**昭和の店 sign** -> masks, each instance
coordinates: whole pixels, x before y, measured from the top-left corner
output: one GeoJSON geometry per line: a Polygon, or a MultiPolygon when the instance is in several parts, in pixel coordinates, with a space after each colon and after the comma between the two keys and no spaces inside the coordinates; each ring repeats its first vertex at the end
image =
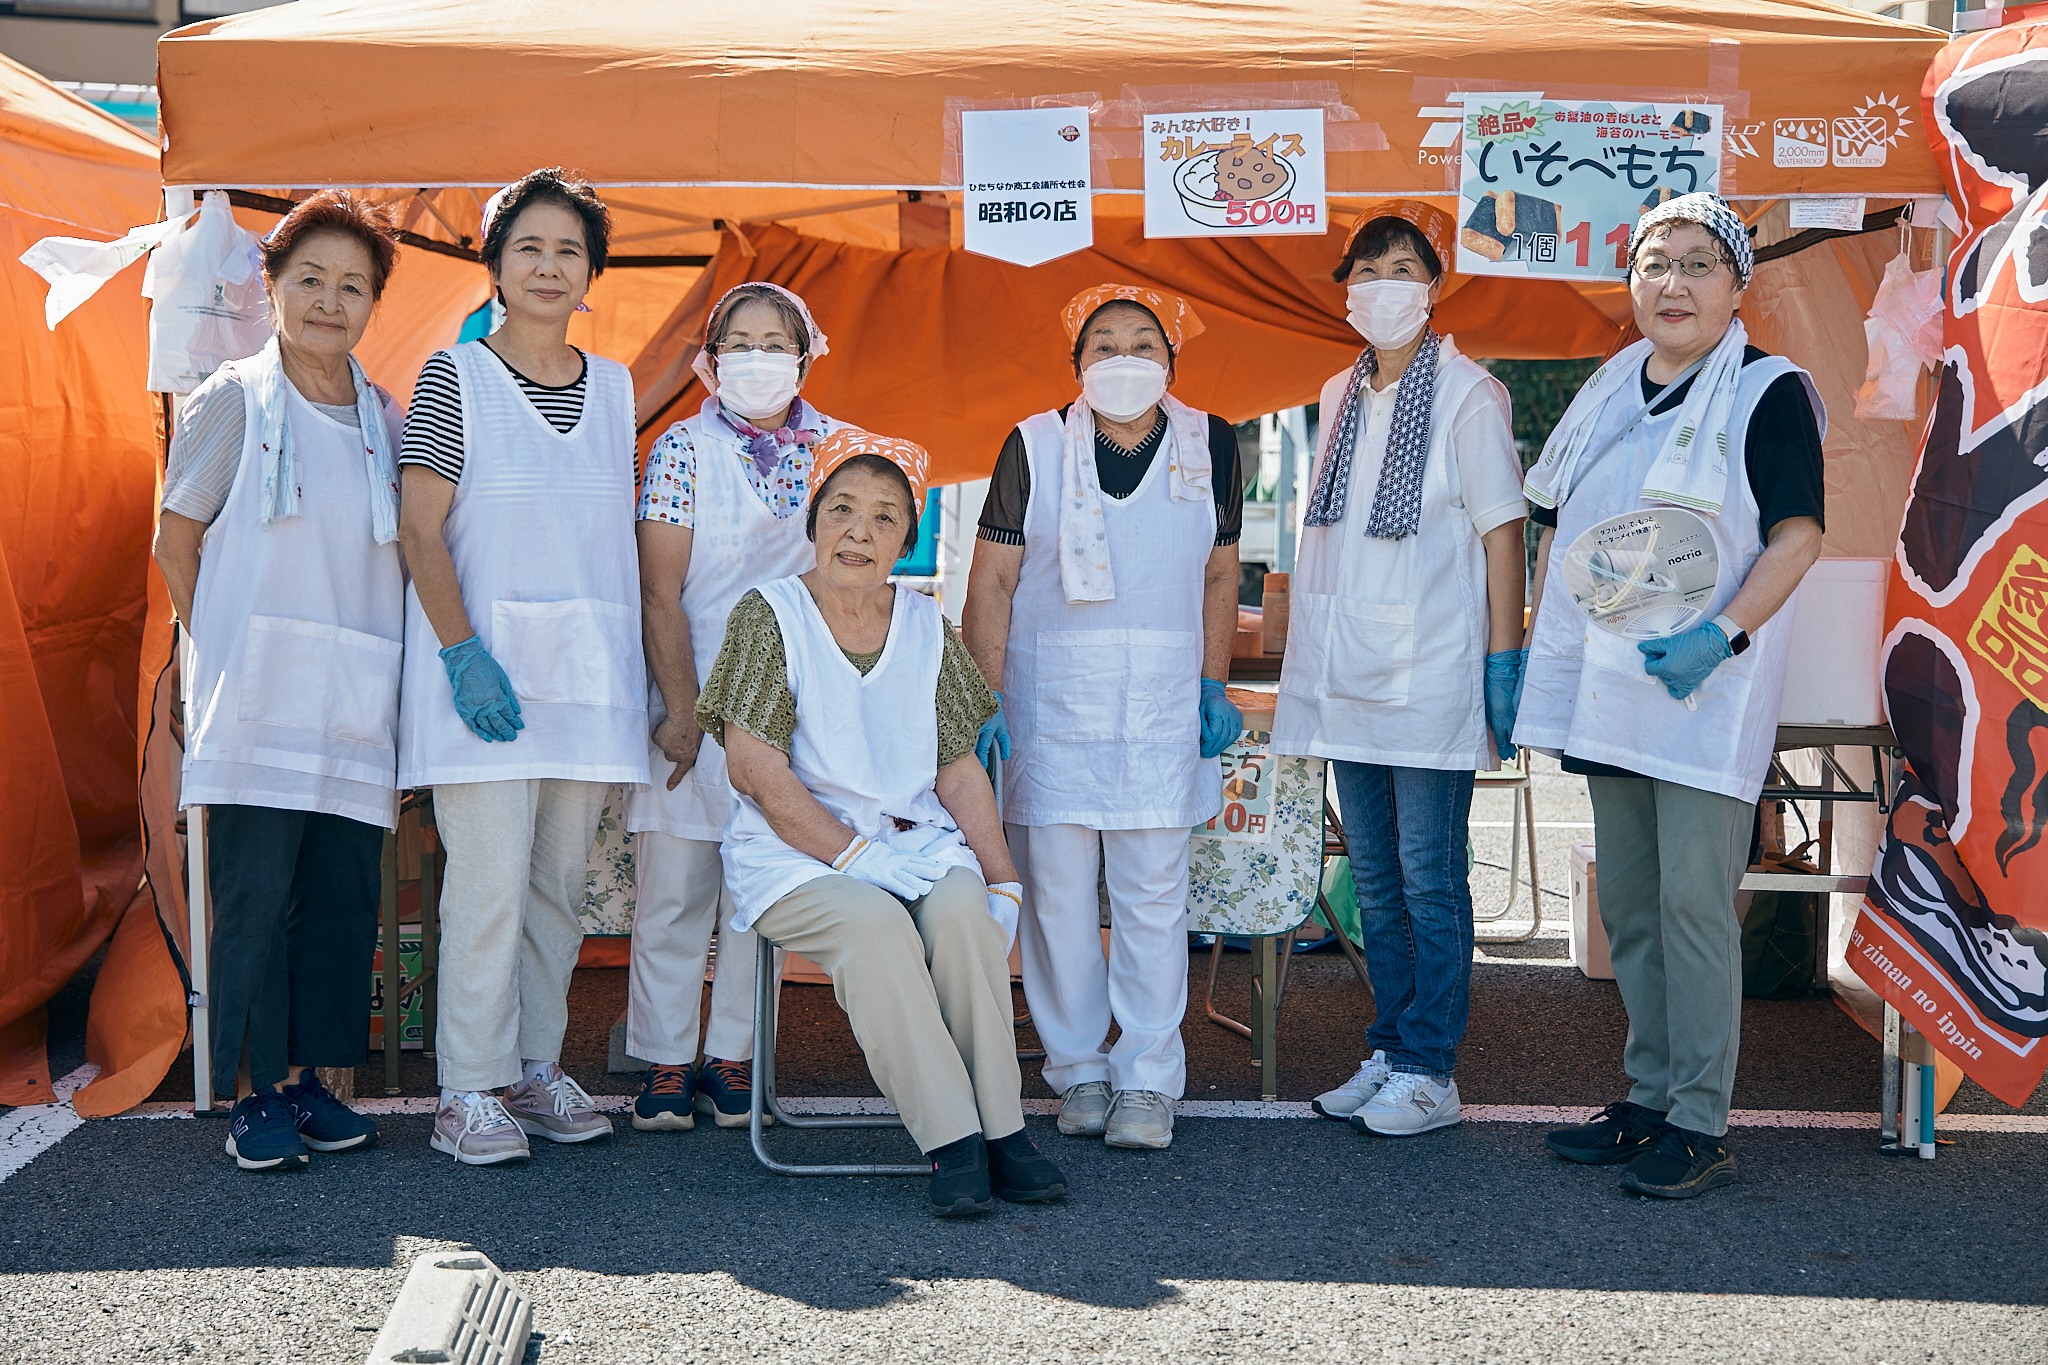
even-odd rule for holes
{"type": "Polygon", "coordinates": [[[1147,114],[1144,120],[1142,151],[1145,183],[1145,236],[1152,238],[1296,234],[1319,234],[1327,230],[1323,111],[1318,108],[1147,114]]]}
{"type": "Polygon", "coordinates": [[[970,251],[1027,267],[1092,246],[1091,169],[1087,110],[1074,107],[1049,107],[1032,109],[968,111],[961,113],[963,204],[963,246],[970,251]]]}
{"type": "Polygon", "coordinates": [[[1627,277],[1627,246],[1638,218],[1645,210],[1678,195],[1719,188],[1722,142],[1720,105],[1546,100],[1538,94],[1464,94],[1464,119],[1456,270],[1464,273],[1572,279],[1619,279],[1627,277]]]}

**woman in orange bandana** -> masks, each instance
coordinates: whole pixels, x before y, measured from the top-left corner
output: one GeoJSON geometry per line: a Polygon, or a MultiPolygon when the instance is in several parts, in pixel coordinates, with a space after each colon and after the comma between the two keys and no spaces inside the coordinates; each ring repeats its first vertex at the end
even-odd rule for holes
{"type": "Polygon", "coordinates": [[[996,702],[933,599],[887,581],[917,526],[926,483],[927,453],[912,443],[845,427],[818,445],[806,531],[817,546],[815,568],[764,584],[739,599],[695,711],[700,724],[725,750],[737,805],[721,853],[735,911],[728,925],[803,954],[829,973],[876,1079],[933,1165],[930,1206],[941,1217],[987,1212],[996,1195],[1020,1203],[1063,1198],[1065,1180],[1024,1133],[1007,964],[1021,895],[987,778],[974,753],[975,736],[996,702]]]}

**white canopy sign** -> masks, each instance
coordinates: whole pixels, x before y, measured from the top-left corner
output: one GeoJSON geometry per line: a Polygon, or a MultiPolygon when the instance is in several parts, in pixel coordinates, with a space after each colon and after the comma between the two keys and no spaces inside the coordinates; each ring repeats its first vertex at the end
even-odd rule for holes
{"type": "Polygon", "coordinates": [[[965,111],[960,115],[964,204],[964,245],[967,250],[1024,266],[1039,264],[1093,245],[1087,110],[1071,106],[1020,110],[965,111]]]}

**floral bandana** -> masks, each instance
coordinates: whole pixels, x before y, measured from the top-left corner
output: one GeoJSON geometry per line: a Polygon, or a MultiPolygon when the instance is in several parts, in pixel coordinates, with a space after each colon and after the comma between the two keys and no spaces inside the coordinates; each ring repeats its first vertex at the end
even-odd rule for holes
{"type": "Polygon", "coordinates": [[[1435,252],[1444,271],[1449,273],[1454,261],[1454,247],[1451,215],[1423,201],[1403,198],[1379,201],[1367,206],[1348,232],[1340,259],[1348,254],[1353,243],[1366,226],[1378,219],[1389,217],[1399,218],[1417,229],[1435,252]]]}
{"type": "Polygon", "coordinates": [[[813,498],[824,488],[834,472],[849,459],[862,455],[875,455],[895,463],[904,473],[912,488],[917,514],[921,516],[926,495],[929,458],[926,449],[910,441],[882,436],[853,426],[843,426],[813,448],[814,464],[812,479],[813,498]]]}
{"type": "Polygon", "coordinates": [[[815,424],[817,415],[806,407],[800,396],[792,399],[784,425],[775,431],[761,430],[737,415],[728,412],[715,396],[706,398],[700,414],[707,424],[713,421],[721,422],[741,438],[756,469],[764,477],[772,473],[781,463],[790,445],[817,447],[821,432],[806,425],[807,420],[815,424]]]}
{"type": "Polygon", "coordinates": [[[1183,298],[1163,291],[1137,286],[1105,283],[1079,292],[1064,306],[1061,316],[1070,345],[1077,342],[1088,321],[1098,309],[1110,302],[1127,301],[1143,305],[1154,314],[1164,331],[1171,351],[1177,356],[1185,341],[1201,334],[1206,327],[1183,298]]]}

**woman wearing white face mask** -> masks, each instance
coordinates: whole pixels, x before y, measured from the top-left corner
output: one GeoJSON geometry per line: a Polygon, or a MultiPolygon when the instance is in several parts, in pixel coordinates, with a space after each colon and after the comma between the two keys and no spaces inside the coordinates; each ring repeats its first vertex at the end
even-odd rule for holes
{"type": "Polygon", "coordinates": [[[1156,290],[1107,284],[1077,294],[1063,312],[1082,394],[1070,407],[1030,417],[1011,434],[998,459],[982,515],[962,635],[1002,705],[980,742],[1015,758],[1004,770],[1005,820],[1026,893],[1020,927],[1026,996],[1047,1055],[1044,1079],[1062,1094],[1060,1131],[1127,1147],[1165,1148],[1172,1141],[1172,1103],[1184,1090],[1185,926],[1189,829],[1221,808],[1220,753],[1242,730],[1223,688],[1235,630],[1242,493],[1232,427],[1167,395],[1176,353],[1202,326],[1182,299],[1156,290]],[[1112,918],[1111,959],[1105,964],[1098,930],[1097,861],[1104,865],[1112,918]],[[1113,1020],[1122,1030],[1113,1050],[1101,1048],[1113,1020]]]}
{"type": "Polygon", "coordinates": [[[726,292],[709,314],[706,343],[693,365],[710,393],[698,413],[673,425],[654,443],[642,482],[638,527],[644,638],[650,675],[651,769],[656,782],[628,799],[626,825],[635,835],[637,895],[632,944],[627,1031],[628,1053],[650,1063],[631,1121],[641,1130],[689,1130],[697,1112],[710,1113],[721,1127],[745,1126],[749,1108],[757,935],[731,929],[732,901],[721,871],[720,843],[735,804],[722,747],[706,744],[694,714],[699,692],[719,654],[732,608],[750,589],[811,567],[815,551],[804,533],[815,446],[843,425],[809,407],[797,394],[828,343],[799,296],[770,283],[746,283],[726,292]],[[702,979],[714,926],[720,938],[703,1067],[698,1068],[702,979]]]}
{"type": "Polygon", "coordinates": [[[1355,366],[1329,379],[1321,394],[1322,445],[1306,509],[1293,587],[1293,615],[1274,725],[1274,751],[1330,758],[1344,820],[1366,959],[1379,1009],[1365,1044],[1372,1054],[1349,1081],[1315,1099],[1316,1112],[1380,1135],[1407,1136],[1459,1122],[1461,1108],[1452,1074],[1468,1014],[1473,925],[1466,861],[1467,825],[1476,768],[1495,768],[1509,747],[1525,592],[1521,479],[1505,388],[1429,326],[1454,228],[1448,215],[1415,200],[1377,204],[1360,217],[1334,276],[1348,285],[1349,318],[1368,343],[1355,366]]]}

